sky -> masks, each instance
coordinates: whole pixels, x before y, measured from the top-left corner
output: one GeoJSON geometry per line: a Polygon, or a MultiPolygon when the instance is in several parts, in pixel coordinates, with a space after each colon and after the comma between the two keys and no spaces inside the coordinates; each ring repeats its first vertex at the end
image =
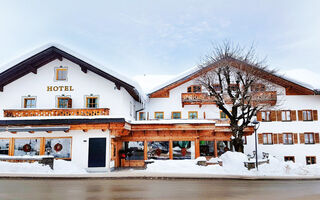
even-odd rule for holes
{"type": "Polygon", "coordinates": [[[253,42],[260,58],[265,58],[269,67],[298,80],[306,82],[316,88],[320,88],[320,62],[319,58],[320,50],[320,1],[276,0],[263,1],[257,0],[174,0],[144,0],[90,1],[72,0],[38,1],[30,0],[26,1],[2,0],[0,8],[0,67],[18,57],[38,47],[48,43],[58,43],[101,64],[106,67],[139,81],[143,87],[151,87],[168,79],[201,63],[201,59],[211,51],[213,45],[227,40],[248,48],[253,42]]]}

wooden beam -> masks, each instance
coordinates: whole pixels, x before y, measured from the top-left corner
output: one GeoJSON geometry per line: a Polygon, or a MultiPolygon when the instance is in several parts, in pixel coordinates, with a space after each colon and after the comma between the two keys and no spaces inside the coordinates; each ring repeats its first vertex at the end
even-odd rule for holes
{"type": "Polygon", "coordinates": [[[32,134],[35,132],[33,131],[27,131],[32,134]]]}
{"type": "Polygon", "coordinates": [[[9,153],[8,151],[9,156],[14,156],[14,138],[10,138],[9,141],[9,153]]]}
{"type": "Polygon", "coordinates": [[[195,158],[201,157],[200,156],[200,147],[199,138],[196,138],[195,143],[195,158]]]}
{"type": "Polygon", "coordinates": [[[88,132],[88,129],[83,129],[83,132],[88,132]]]}
{"type": "Polygon", "coordinates": [[[52,133],[52,131],[45,131],[48,133],[52,133]]]}
{"type": "Polygon", "coordinates": [[[148,158],[148,153],[147,155],[148,149],[147,143],[148,145],[148,143],[145,139],[144,142],[144,160],[147,160],[148,158]]]}
{"type": "Polygon", "coordinates": [[[105,129],[101,129],[102,132],[105,132],[107,130],[105,129]]]}
{"type": "Polygon", "coordinates": [[[57,56],[56,56],[59,61],[62,61],[63,60],[63,56],[62,55],[57,53],[57,56]]]}
{"type": "Polygon", "coordinates": [[[172,160],[173,160],[173,141],[171,140],[169,140],[169,159],[172,160]]]}
{"type": "Polygon", "coordinates": [[[0,86],[0,92],[3,92],[3,86],[0,86]]]}
{"type": "Polygon", "coordinates": [[[68,130],[63,131],[66,133],[67,133],[70,131],[68,130]]]}
{"type": "Polygon", "coordinates": [[[18,132],[15,131],[11,131],[12,134],[16,134],[18,132]]]}
{"type": "Polygon", "coordinates": [[[37,74],[37,68],[36,68],[32,66],[31,65],[30,70],[33,74],[37,74]]]}
{"type": "Polygon", "coordinates": [[[214,157],[218,158],[216,157],[218,157],[218,153],[217,150],[218,152],[217,147],[217,140],[214,140],[214,157]]]}
{"type": "Polygon", "coordinates": [[[81,71],[85,73],[87,73],[87,68],[83,66],[81,66],[81,71]]]}
{"type": "Polygon", "coordinates": [[[115,83],[116,88],[119,90],[120,90],[121,86],[119,84],[115,83]]]}

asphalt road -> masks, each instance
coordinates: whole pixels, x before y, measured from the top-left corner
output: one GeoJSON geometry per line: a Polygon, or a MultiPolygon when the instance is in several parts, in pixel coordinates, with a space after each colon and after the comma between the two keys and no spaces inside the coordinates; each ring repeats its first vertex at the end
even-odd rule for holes
{"type": "Polygon", "coordinates": [[[146,180],[142,179],[47,179],[0,179],[0,200],[47,200],[60,200],[64,199],[81,200],[103,200],[110,199],[121,200],[144,199],[184,199],[182,200],[193,199],[201,200],[210,199],[235,199],[240,200],[259,199],[305,199],[320,199],[320,181],[299,181],[295,180],[283,181],[270,180],[272,181],[252,180],[208,180],[200,179],[194,180],[180,179],[160,180],[150,179],[146,180]]]}

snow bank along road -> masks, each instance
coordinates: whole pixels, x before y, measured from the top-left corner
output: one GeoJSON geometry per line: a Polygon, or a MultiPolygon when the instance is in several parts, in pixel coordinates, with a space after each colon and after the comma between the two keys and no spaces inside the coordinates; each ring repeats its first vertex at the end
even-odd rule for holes
{"type": "Polygon", "coordinates": [[[244,162],[248,160],[247,156],[241,153],[233,152],[227,152],[220,157],[223,163],[223,166],[216,165],[202,166],[196,165],[197,161],[205,158],[201,157],[195,160],[157,160],[153,163],[148,165],[146,169],[142,170],[133,169],[129,169],[111,172],[97,173],[91,173],[79,168],[71,161],[56,160],[54,164],[54,169],[52,170],[47,166],[43,166],[36,163],[18,163],[0,162],[0,177],[11,177],[54,178],[139,178],[218,178],[241,179],[320,179],[320,164],[310,165],[305,166],[291,162],[283,162],[271,156],[268,165],[267,163],[259,166],[259,171],[254,169],[250,170],[244,167],[244,162]]]}

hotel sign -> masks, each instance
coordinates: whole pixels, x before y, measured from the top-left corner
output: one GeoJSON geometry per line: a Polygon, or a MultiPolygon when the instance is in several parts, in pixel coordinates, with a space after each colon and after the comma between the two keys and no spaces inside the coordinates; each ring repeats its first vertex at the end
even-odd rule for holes
{"type": "Polygon", "coordinates": [[[47,92],[56,91],[74,91],[74,88],[71,86],[47,86],[47,92]]]}

